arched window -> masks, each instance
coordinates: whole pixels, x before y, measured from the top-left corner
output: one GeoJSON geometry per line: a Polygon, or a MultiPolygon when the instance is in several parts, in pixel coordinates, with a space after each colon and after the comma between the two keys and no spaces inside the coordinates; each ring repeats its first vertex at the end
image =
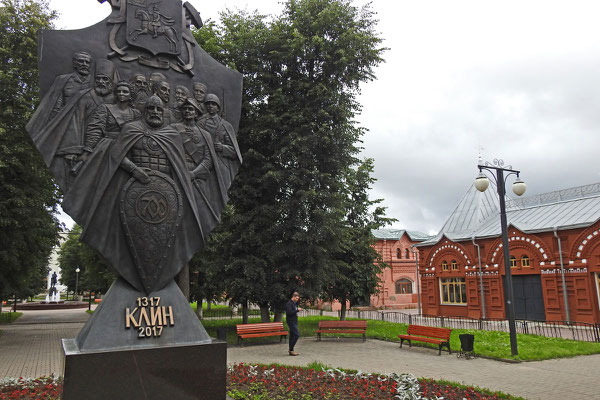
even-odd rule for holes
{"type": "Polygon", "coordinates": [[[517,267],[517,259],[513,256],[511,256],[510,259],[510,264],[511,268],[513,268],[517,267]]]}
{"type": "Polygon", "coordinates": [[[457,271],[458,270],[458,266],[456,260],[452,260],[451,263],[451,268],[453,271],[457,271]]]}
{"type": "Polygon", "coordinates": [[[410,279],[404,278],[400,278],[402,279],[397,280],[395,284],[395,293],[398,294],[411,294],[412,292],[412,282],[410,279]]]}
{"type": "Polygon", "coordinates": [[[442,271],[448,271],[448,263],[445,261],[443,261],[442,264],[442,271]]]}
{"type": "Polygon", "coordinates": [[[521,266],[524,267],[530,267],[530,260],[528,256],[527,255],[523,255],[521,258],[521,266]]]}
{"type": "Polygon", "coordinates": [[[398,248],[396,250],[396,257],[399,259],[401,259],[401,250],[402,249],[398,248]]]}
{"type": "Polygon", "coordinates": [[[410,257],[409,249],[407,247],[405,250],[405,258],[407,259],[411,258],[410,257]]]}

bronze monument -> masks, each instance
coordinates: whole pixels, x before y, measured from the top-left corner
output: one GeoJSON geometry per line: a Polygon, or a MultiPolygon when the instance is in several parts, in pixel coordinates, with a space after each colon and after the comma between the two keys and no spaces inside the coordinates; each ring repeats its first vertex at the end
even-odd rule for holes
{"type": "Polygon", "coordinates": [[[242,78],[240,74],[219,64],[198,46],[190,30],[191,26],[201,27],[202,21],[196,9],[188,2],[177,0],[98,0],[110,3],[113,12],[105,21],[78,31],[44,31],[39,34],[40,81],[42,101],[26,127],[64,194],[63,208],[83,229],[81,240],[96,249],[119,276],[95,312],[74,340],[62,340],[66,355],[65,398],[81,398],[85,387],[85,398],[174,398],[225,399],[225,345],[210,338],[174,281],[180,270],[203,245],[205,239],[216,225],[228,200],[227,191],[242,162],[236,135],[240,115],[242,78]],[[111,365],[103,374],[81,372],[103,365],[111,365]],[[101,393],[89,396],[95,386],[101,393]]]}

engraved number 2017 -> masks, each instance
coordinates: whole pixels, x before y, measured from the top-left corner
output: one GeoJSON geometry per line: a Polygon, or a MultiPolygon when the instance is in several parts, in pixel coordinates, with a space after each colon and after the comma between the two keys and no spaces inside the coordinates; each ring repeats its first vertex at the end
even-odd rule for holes
{"type": "Polygon", "coordinates": [[[138,337],[142,338],[143,337],[160,337],[162,333],[163,327],[164,326],[154,326],[150,327],[139,327],[138,330],[138,337]]]}

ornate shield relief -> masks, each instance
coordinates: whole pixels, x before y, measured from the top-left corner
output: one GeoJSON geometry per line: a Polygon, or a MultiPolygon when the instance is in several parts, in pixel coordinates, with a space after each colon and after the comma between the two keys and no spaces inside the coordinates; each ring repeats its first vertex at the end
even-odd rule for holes
{"type": "Polygon", "coordinates": [[[159,278],[164,267],[169,250],[173,243],[175,232],[181,221],[182,213],[182,196],[174,181],[168,176],[158,171],[146,170],[151,182],[143,184],[134,178],[129,180],[122,190],[120,202],[121,218],[127,241],[141,280],[145,289],[150,292],[159,278]]]}

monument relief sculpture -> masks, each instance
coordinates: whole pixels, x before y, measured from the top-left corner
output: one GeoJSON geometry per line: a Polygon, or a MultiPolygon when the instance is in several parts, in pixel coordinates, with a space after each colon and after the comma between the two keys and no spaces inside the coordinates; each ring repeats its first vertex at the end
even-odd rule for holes
{"type": "Polygon", "coordinates": [[[224,398],[225,346],[210,338],[174,281],[180,270],[202,246],[219,219],[228,199],[227,191],[242,161],[236,135],[240,115],[242,79],[240,74],[216,62],[194,40],[190,26],[201,27],[201,17],[190,3],[177,0],[98,0],[111,5],[112,13],[105,21],[79,31],[43,31],[39,36],[41,102],[26,128],[64,193],[63,208],[83,229],[81,240],[96,249],[119,276],[98,308],[74,340],[62,340],[66,355],[65,398],[82,398],[80,382],[101,388],[101,398],[224,398]],[[164,384],[164,366],[153,351],[160,351],[161,357],[173,357],[171,372],[181,365],[203,371],[202,379],[164,384]],[[112,397],[102,377],[86,376],[84,365],[105,363],[107,357],[119,368],[107,373],[120,390],[112,397]],[[228,114],[224,117],[219,113],[226,98],[228,114]],[[122,369],[130,367],[136,370],[132,377],[122,369]],[[222,99],[215,95],[203,96],[207,91],[222,94],[222,99]],[[171,98],[171,88],[175,88],[174,102],[171,98]]]}
{"type": "Polygon", "coordinates": [[[219,114],[221,110],[221,104],[217,95],[213,94],[207,94],[205,100],[207,115],[200,120],[199,125],[210,133],[213,140],[217,158],[215,162],[220,170],[226,185],[228,188],[237,173],[242,160],[235,132],[232,125],[221,117],[219,114]]]}

